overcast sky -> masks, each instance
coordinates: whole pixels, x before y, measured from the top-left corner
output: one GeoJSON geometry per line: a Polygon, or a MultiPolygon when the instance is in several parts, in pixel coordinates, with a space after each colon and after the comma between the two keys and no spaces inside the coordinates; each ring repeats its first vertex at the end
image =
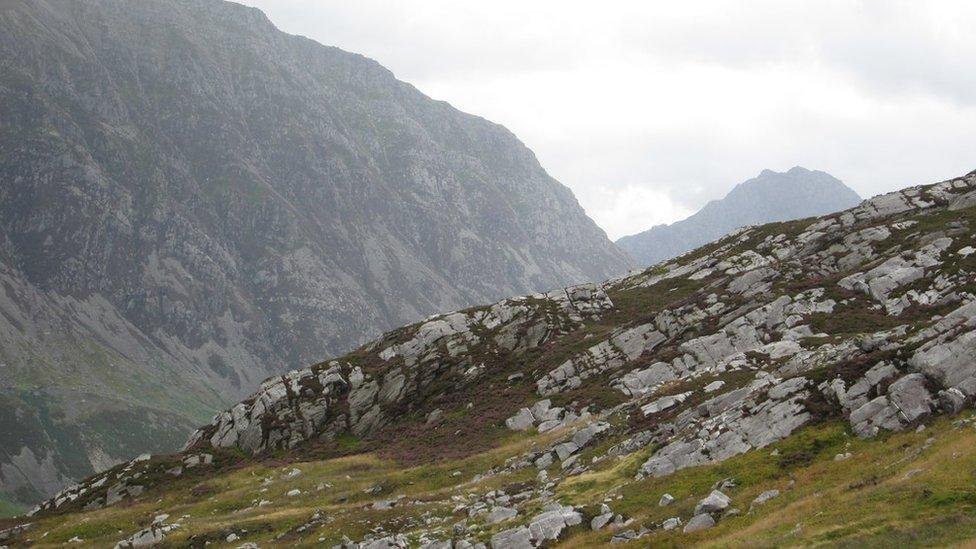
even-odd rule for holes
{"type": "Polygon", "coordinates": [[[371,57],[430,96],[507,126],[536,153],[545,169],[575,192],[586,211],[613,239],[686,216],[767,167],[781,172],[795,165],[831,172],[865,197],[909,185],[933,182],[976,170],[976,1],[861,0],[659,2],[653,1],[494,0],[490,2],[435,0],[396,2],[385,0],[244,0],[264,10],[280,29],[371,57]]]}

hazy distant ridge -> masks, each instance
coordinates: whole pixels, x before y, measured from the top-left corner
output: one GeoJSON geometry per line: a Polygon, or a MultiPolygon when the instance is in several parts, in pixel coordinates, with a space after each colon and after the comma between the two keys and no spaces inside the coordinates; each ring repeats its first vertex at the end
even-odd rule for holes
{"type": "Polygon", "coordinates": [[[721,200],[712,201],[692,216],[669,225],[659,225],[640,233],[623,237],[615,242],[642,265],[649,265],[674,257],[719,238],[740,227],[757,224],[797,219],[828,214],[857,205],[861,200],[858,194],[839,180],[822,171],[813,171],[800,167],[795,167],[784,173],[765,170],[756,177],[738,185],[721,200]]]}

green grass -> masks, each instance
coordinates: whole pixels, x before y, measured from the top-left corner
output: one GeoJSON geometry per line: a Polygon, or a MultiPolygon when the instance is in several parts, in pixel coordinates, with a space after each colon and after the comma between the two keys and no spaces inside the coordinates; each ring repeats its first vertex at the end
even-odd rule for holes
{"type": "Polygon", "coordinates": [[[21,504],[0,497],[0,518],[7,518],[23,514],[27,509],[27,507],[21,504]]]}
{"type": "MultiPolygon", "coordinates": [[[[721,519],[715,528],[688,536],[680,531],[652,533],[632,546],[672,546],[765,547],[791,545],[869,546],[946,545],[972,538],[976,519],[976,430],[969,424],[956,427],[949,418],[940,418],[923,432],[894,434],[867,441],[853,437],[844,422],[828,422],[803,429],[781,442],[716,464],[685,469],[670,476],[634,481],[634,475],[651,450],[646,449],[621,459],[604,459],[583,475],[567,478],[556,487],[556,499],[581,507],[586,515],[594,514],[600,502],[608,499],[613,510],[635,520],[628,528],[652,527],[670,516],[690,517],[695,504],[718,481],[732,476],[738,486],[726,491],[742,514],[721,519]],[[750,502],[763,490],[780,489],[782,496],[750,512],[750,502]],[[677,499],[670,507],[658,507],[657,500],[667,491],[677,499]],[[851,452],[850,460],[834,461],[835,454],[851,452]],[[930,448],[924,441],[935,438],[930,448]]],[[[141,528],[157,513],[165,512],[174,517],[190,515],[166,540],[175,547],[209,538],[212,547],[227,547],[223,539],[231,532],[262,545],[274,545],[275,536],[286,535],[288,545],[300,547],[339,543],[344,535],[357,541],[377,527],[416,535],[425,518],[436,517],[430,528],[448,538],[451,525],[465,517],[454,513],[452,496],[534,484],[534,467],[470,482],[475,475],[503,464],[508,458],[553,440],[555,435],[524,434],[496,448],[462,460],[407,468],[370,454],[278,466],[252,465],[218,475],[205,483],[214,491],[195,497],[186,483],[151,493],[132,505],[40,519],[32,532],[49,532],[45,539],[32,539],[39,546],[54,546],[77,536],[93,546],[110,545],[141,528]],[[331,519],[302,533],[295,531],[318,510],[331,519]],[[388,510],[373,510],[370,502],[401,497],[404,504],[388,510]],[[296,478],[283,476],[295,466],[303,472],[296,478]],[[303,492],[298,498],[285,495],[295,487],[303,492]],[[253,505],[261,498],[273,502],[260,508],[253,505]]],[[[558,545],[562,547],[590,547],[607,543],[615,529],[592,532],[582,527],[571,529],[558,545]]],[[[473,537],[483,540],[514,523],[486,526],[478,519],[468,521],[473,537]]],[[[536,501],[521,511],[522,520],[538,511],[542,504],[536,501]]],[[[587,451],[580,460],[587,463],[596,452],[587,451]]]]}

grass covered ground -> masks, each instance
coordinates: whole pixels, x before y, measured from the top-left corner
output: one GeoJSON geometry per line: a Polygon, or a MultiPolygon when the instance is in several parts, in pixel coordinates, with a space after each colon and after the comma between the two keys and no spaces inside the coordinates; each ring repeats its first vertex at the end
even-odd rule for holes
{"type": "MultiPolygon", "coordinates": [[[[738,486],[725,491],[741,514],[723,518],[715,528],[694,534],[657,531],[630,543],[634,546],[760,546],[809,545],[886,547],[953,544],[971,539],[976,531],[976,426],[970,413],[958,418],[939,418],[922,432],[903,433],[866,441],[852,437],[844,423],[832,422],[806,428],[780,443],[713,465],[687,469],[667,477],[634,481],[634,475],[649,449],[618,459],[604,459],[583,475],[563,479],[555,490],[555,498],[582,508],[589,517],[603,501],[634,522],[618,530],[652,528],[673,515],[687,521],[697,500],[707,494],[715,482],[732,477],[738,486]],[[761,491],[778,488],[782,496],[750,511],[750,503],[761,491]],[[671,493],[677,500],[666,508],[656,504],[663,493],[671,493]],[[834,456],[849,453],[852,457],[838,462],[834,456]]],[[[246,540],[265,545],[314,546],[341,542],[344,536],[357,541],[379,527],[388,532],[440,531],[448,538],[453,524],[467,517],[463,511],[454,514],[455,496],[484,493],[500,488],[512,493],[535,485],[536,469],[530,468],[473,482],[475,475],[503,465],[506,459],[552,439],[550,435],[513,435],[499,448],[457,461],[410,467],[369,454],[279,466],[272,464],[250,466],[197,483],[173,483],[164,493],[148,492],[139,502],[108,509],[39,519],[26,537],[39,546],[56,546],[78,537],[87,546],[110,546],[150,523],[154,516],[165,513],[182,525],[167,536],[168,544],[178,546],[235,547],[246,540]],[[372,502],[400,498],[401,504],[386,510],[371,509],[372,502]],[[240,538],[231,544],[224,541],[231,532],[240,538]],[[286,495],[297,488],[302,495],[286,495]],[[288,476],[294,468],[302,474],[288,476]]],[[[607,543],[615,529],[591,532],[585,524],[566,532],[558,546],[582,548],[607,543]]],[[[474,537],[487,541],[495,531],[513,526],[515,521],[489,527],[469,519],[474,537]]],[[[600,449],[596,447],[582,457],[587,460],[600,449]]],[[[549,473],[558,477],[558,464],[549,473]]],[[[534,503],[521,516],[531,515],[534,503]]]]}
{"type": "Polygon", "coordinates": [[[26,508],[22,505],[18,503],[10,501],[6,499],[0,498],[0,518],[6,518],[18,515],[26,511],[26,508]]]}

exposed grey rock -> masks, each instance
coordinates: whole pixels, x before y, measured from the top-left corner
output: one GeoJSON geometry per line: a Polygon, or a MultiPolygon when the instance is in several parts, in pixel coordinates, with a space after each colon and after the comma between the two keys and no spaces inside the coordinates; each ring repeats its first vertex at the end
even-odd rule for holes
{"type": "Polygon", "coordinates": [[[944,237],[936,240],[918,250],[909,257],[896,256],[889,259],[880,265],[864,273],[856,273],[841,280],[837,283],[845,288],[866,293],[895,313],[900,312],[899,301],[888,303],[889,294],[899,288],[917,281],[924,277],[927,269],[939,265],[941,255],[952,243],[952,239],[944,237]]]}
{"type": "Polygon", "coordinates": [[[935,379],[944,387],[955,387],[971,398],[976,396],[976,365],[970,357],[976,356],[976,300],[960,307],[948,314],[930,329],[919,335],[932,338],[918,349],[908,362],[912,367],[935,379]]]}
{"type": "Polygon", "coordinates": [[[915,373],[904,376],[889,386],[887,395],[877,397],[851,412],[849,420],[855,433],[862,437],[870,437],[875,435],[882,429],[895,431],[902,430],[930,414],[935,402],[925,386],[925,377],[921,374],[915,373]]]}
{"type": "Polygon", "coordinates": [[[890,405],[886,396],[878,396],[850,413],[849,420],[855,433],[864,438],[876,435],[880,429],[899,430],[902,424],[897,415],[897,410],[890,405]]]}
{"type": "Polygon", "coordinates": [[[211,465],[213,458],[212,454],[206,453],[202,453],[200,454],[194,454],[184,457],[183,462],[184,466],[188,469],[191,469],[199,465],[211,465]]]}
{"type": "MultiPolygon", "coordinates": [[[[717,396],[703,403],[695,410],[686,411],[676,419],[687,434],[672,437],[670,442],[653,454],[639,469],[638,478],[646,476],[665,476],[683,468],[720,461],[756,448],[764,447],[787,436],[811,418],[802,403],[807,394],[802,390],[786,395],[785,401],[769,398],[761,402],[755,401],[774,380],[760,376],[750,385],[717,396]]],[[[786,388],[795,389],[804,384],[799,382],[783,385],[783,393],[789,393],[786,388]]]]}
{"type": "Polygon", "coordinates": [[[590,524],[592,530],[600,530],[610,522],[613,518],[613,513],[608,512],[596,516],[592,519],[590,524]]]}
{"type": "Polygon", "coordinates": [[[892,405],[898,409],[901,419],[910,424],[929,415],[931,411],[933,403],[931,395],[927,389],[924,376],[918,373],[914,373],[905,376],[893,383],[887,391],[892,405]]]}
{"type": "Polygon", "coordinates": [[[695,514],[698,515],[704,513],[715,513],[723,510],[727,508],[731,502],[731,499],[719,490],[713,490],[709,495],[698,502],[695,508],[695,514]]]}
{"type": "Polygon", "coordinates": [[[950,388],[945,390],[939,391],[938,396],[939,407],[945,412],[951,415],[955,415],[964,409],[970,400],[962,391],[956,388],[950,388]]]}
{"type": "Polygon", "coordinates": [[[440,541],[435,541],[429,542],[420,546],[420,549],[455,549],[455,544],[450,540],[444,540],[440,541]]]}
{"type": "Polygon", "coordinates": [[[663,362],[656,362],[647,368],[630,372],[624,375],[616,386],[621,391],[630,396],[639,396],[653,390],[662,384],[669,381],[675,380],[677,376],[671,365],[663,362]]]}
{"type": "Polygon", "coordinates": [[[867,371],[864,376],[853,384],[850,388],[845,390],[843,381],[838,379],[831,383],[830,391],[841,406],[849,412],[861,407],[868,401],[867,394],[881,383],[894,379],[898,375],[898,371],[889,363],[881,362],[867,371]]]}
{"type": "Polygon", "coordinates": [[[583,353],[564,362],[537,381],[537,392],[541,395],[550,395],[579,386],[585,379],[609,370],[617,369],[636,359],[646,351],[652,350],[666,339],[664,335],[656,329],[655,324],[645,324],[639,326],[617,330],[607,339],[591,347],[583,353]]]}
{"type": "Polygon", "coordinates": [[[29,523],[29,522],[5,528],[0,531],[0,543],[9,541],[15,537],[25,533],[33,527],[33,523],[29,523]]]}
{"type": "Polygon", "coordinates": [[[691,396],[692,392],[687,392],[674,395],[670,395],[662,397],[648,404],[641,407],[642,413],[647,416],[675,407],[691,396]]]}
{"type": "Polygon", "coordinates": [[[532,535],[528,527],[521,526],[508,530],[502,531],[492,536],[490,544],[492,549],[532,549],[534,546],[532,542],[532,535]]]}
{"type": "Polygon", "coordinates": [[[711,490],[729,490],[733,489],[738,485],[733,477],[727,477],[715,482],[712,486],[711,490]]]}
{"type": "Polygon", "coordinates": [[[118,549],[144,547],[150,547],[162,543],[165,538],[167,533],[175,529],[177,525],[154,524],[134,534],[125,540],[118,542],[114,547],[118,549]]]}
{"type": "Polygon", "coordinates": [[[432,411],[426,416],[425,421],[425,425],[431,425],[438,422],[443,416],[443,410],[438,408],[432,411]]]}
{"type": "Polygon", "coordinates": [[[949,203],[948,208],[949,211],[956,211],[965,209],[976,205],[976,191],[972,191],[967,193],[957,196],[949,203]]]}
{"type": "Polygon", "coordinates": [[[561,443],[555,446],[554,450],[559,460],[563,461],[569,458],[574,453],[579,450],[579,446],[571,441],[569,442],[561,443]]]}
{"type": "Polygon", "coordinates": [[[531,411],[536,421],[540,422],[555,418],[549,413],[551,408],[551,401],[548,399],[544,399],[533,404],[531,411]]]}
{"type": "Polygon", "coordinates": [[[405,536],[399,535],[391,535],[379,539],[371,540],[364,540],[358,545],[358,549],[408,549],[410,546],[409,542],[405,536]]]}
{"type": "Polygon", "coordinates": [[[628,530],[616,534],[611,538],[610,543],[613,544],[624,543],[638,538],[638,533],[633,530],[628,530]]]}
{"type": "Polygon", "coordinates": [[[590,444],[593,440],[596,437],[610,428],[610,424],[605,422],[596,422],[585,427],[577,431],[572,438],[572,442],[577,445],[577,447],[582,448],[590,444]]]}
{"type": "Polygon", "coordinates": [[[717,380],[710,383],[703,387],[704,393],[711,393],[716,391],[722,388],[725,384],[725,382],[721,380],[717,380]]]}
{"type": "Polygon", "coordinates": [[[659,500],[658,505],[662,507],[667,506],[674,502],[675,498],[669,493],[664,493],[659,500]]]}
{"type": "Polygon", "coordinates": [[[487,524],[494,524],[511,519],[518,515],[518,512],[515,508],[498,506],[492,508],[485,520],[487,524]]]}
{"type": "Polygon", "coordinates": [[[691,533],[707,529],[715,526],[716,522],[709,514],[704,513],[702,514],[698,514],[691,518],[685,526],[682,532],[691,533]]]}
{"type": "Polygon", "coordinates": [[[672,517],[665,520],[662,524],[662,529],[666,531],[673,530],[681,526],[682,522],[679,517],[672,517]]]}
{"type": "Polygon", "coordinates": [[[807,384],[808,380],[802,377],[797,377],[785,381],[774,386],[769,389],[768,394],[769,398],[777,400],[782,400],[804,388],[807,384]]]}
{"type": "Polygon", "coordinates": [[[529,525],[529,529],[531,533],[532,539],[538,543],[548,540],[556,540],[559,536],[564,528],[576,525],[582,523],[582,515],[569,506],[563,506],[556,504],[551,508],[536,516],[532,519],[529,525]]]}
{"type": "Polygon", "coordinates": [[[523,431],[532,427],[535,420],[535,418],[532,413],[528,408],[521,408],[517,414],[505,420],[507,428],[518,431],[523,431]]]}
{"type": "Polygon", "coordinates": [[[771,489],[763,492],[756,497],[750,505],[753,506],[761,505],[777,497],[780,495],[780,491],[775,489],[771,489]]]}
{"type": "MultiPolygon", "coordinates": [[[[526,337],[533,337],[525,327],[539,325],[539,311],[546,311],[545,320],[541,321],[549,334],[555,325],[578,323],[595,317],[613,306],[603,291],[590,284],[500,302],[484,309],[440,315],[414,326],[412,338],[394,346],[395,355],[403,359],[403,366],[392,367],[378,379],[338,360],[299,370],[265,381],[258,393],[230,410],[217,415],[211,425],[197,431],[187,443],[187,449],[201,443],[219,447],[237,446],[255,453],[271,448],[293,448],[313,437],[329,439],[346,430],[360,437],[391,420],[386,413],[410,395],[425,390],[424,384],[434,381],[429,375],[420,377],[420,385],[412,381],[408,385],[406,371],[423,370],[428,373],[445,366],[441,353],[443,348],[459,348],[478,342],[475,331],[490,329],[499,334],[513,334],[507,341],[520,347],[526,337]],[[343,398],[348,402],[348,416],[339,404],[343,398]]],[[[549,419],[536,427],[541,432],[567,425],[579,418],[574,412],[545,405],[537,409],[540,415],[549,419]]],[[[531,410],[523,409],[512,423],[521,428],[537,418],[531,410]]],[[[379,348],[383,339],[371,345],[379,348]]],[[[536,339],[531,346],[542,343],[536,339]]]]}

